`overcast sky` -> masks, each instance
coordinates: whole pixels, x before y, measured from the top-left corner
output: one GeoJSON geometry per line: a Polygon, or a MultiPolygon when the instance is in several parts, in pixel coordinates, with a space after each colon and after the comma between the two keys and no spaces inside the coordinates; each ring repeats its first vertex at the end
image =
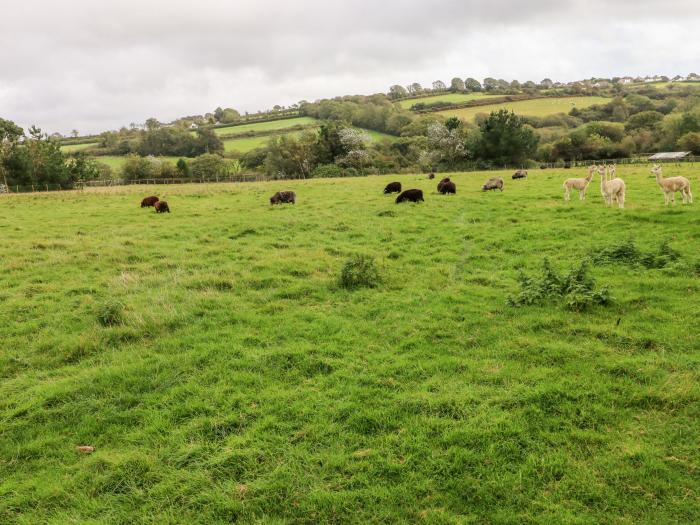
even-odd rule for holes
{"type": "Polygon", "coordinates": [[[438,78],[448,83],[452,77],[499,78],[538,81],[545,77],[563,81],[609,76],[700,73],[700,0],[529,0],[432,0],[428,1],[360,0],[337,2],[330,0],[273,1],[269,0],[62,0],[0,0],[0,116],[26,127],[34,123],[48,131],[91,133],[144,121],[151,116],[165,122],[180,116],[205,113],[219,106],[251,111],[344,94],[385,92],[391,84],[430,83],[438,78]]]}

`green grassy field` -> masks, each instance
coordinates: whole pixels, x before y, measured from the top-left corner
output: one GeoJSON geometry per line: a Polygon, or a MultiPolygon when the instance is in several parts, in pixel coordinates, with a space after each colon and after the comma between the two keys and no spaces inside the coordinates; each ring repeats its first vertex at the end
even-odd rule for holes
{"type": "Polygon", "coordinates": [[[446,94],[402,100],[397,103],[403,108],[409,109],[414,105],[418,103],[423,103],[428,104],[436,102],[442,102],[461,103],[476,100],[480,100],[496,96],[498,95],[490,95],[482,93],[446,93],[446,94]]]}
{"type": "MultiPolygon", "coordinates": [[[[235,151],[242,153],[248,152],[254,149],[266,146],[272,135],[264,135],[260,136],[248,137],[223,140],[224,144],[225,152],[229,153],[235,151]]],[[[360,129],[369,136],[370,140],[374,141],[378,141],[386,139],[392,141],[397,139],[394,136],[371,130],[360,129]]],[[[290,132],[285,134],[291,136],[298,137],[307,130],[290,132]]]]}
{"type": "Polygon", "coordinates": [[[441,111],[440,114],[448,116],[456,116],[466,121],[473,120],[477,114],[482,113],[488,114],[493,111],[497,111],[501,109],[511,110],[520,115],[531,116],[545,116],[562,112],[567,113],[574,108],[585,108],[597,104],[603,104],[609,102],[609,98],[590,96],[582,97],[545,98],[489,105],[459,109],[441,111]]]}
{"type": "Polygon", "coordinates": [[[60,148],[63,153],[70,153],[83,150],[89,148],[94,147],[98,145],[98,143],[85,143],[83,144],[73,144],[61,146],[60,148]]]}
{"type": "Polygon", "coordinates": [[[317,120],[309,117],[294,118],[274,121],[239,125],[219,128],[215,128],[214,131],[217,135],[228,135],[249,132],[259,132],[280,130],[302,125],[311,125],[317,123],[317,120]]]}
{"type": "MultiPolygon", "coordinates": [[[[533,170],[526,181],[506,181],[505,192],[481,193],[480,186],[491,173],[454,174],[458,195],[438,196],[434,182],[417,175],[240,184],[131,187],[73,193],[0,196],[3,271],[0,275],[0,514],[1,523],[584,523],[700,523],[700,358],[697,319],[700,303],[700,203],[668,209],[647,167],[619,168],[618,173],[627,183],[627,208],[605,208],[595,179],[586,201],[562,202],[562,181],[585,170],[533,170]],[[571,269],[600,248],[618,246],[629,239],[648,252],[667,239],[680,258],[659,270],[617,262],[590,266],[598,287],[608,285],[613,304],[575,313],[556,303],[514,308],[505,299],[518,291],[518,273],[537,274],[546,256],[559,271],[571,269]],[[381,281],[376,287],[348,291],[337,284],[343,263],[355,253],[375,257],[381,281]],[[425,203],[395,205],[381,190],[392,179],[425,191],[425,203]],[[160,215],[138,206],[143,195],[167,197],[173,213],[160,215]],[[297,191],[297,205],[270,207],[267,198],[281,188],[297,191]],[[97,447],[92,456],[76,453],[76,444],[97,447]]],[[[665,175],[685,174],[700,194],[699,168],[667,168],[665,175]]]]}
{"type": "MultiPolygon", "coordinates": [[[[125,156],[97,156],[92,158],[101,163],[108,165],[112,169],[114,173],[118,174],[128,158],[125,156]]],[[[169,157],[155,157],[160,160],[167,162],[175,163],[182,157],[169,157]]]]}

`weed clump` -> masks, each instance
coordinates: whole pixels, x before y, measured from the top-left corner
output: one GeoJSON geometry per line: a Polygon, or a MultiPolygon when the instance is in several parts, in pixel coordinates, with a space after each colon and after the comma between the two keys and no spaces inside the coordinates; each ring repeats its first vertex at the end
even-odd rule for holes
{"type": "Polygon", "coordinates": [[[648,269],[659,269],[664,268],[671,263],[677,261],[680,257],[680,253],[671,248],[667,238],[660,245],[656,251],[644,252],[637,248],[634,241],[630,240],[618,245],[597,250],[592,256],[593,262],[601,264],[610,264],[621,263],[633,266],[642,266],[648,269]]]}
{"type": "Polygon", "coordinates": [[[380,282],[379,272],[372,257],[364,255],[354,255],[347,260],[342,268],[339,280],[339,285],[344,288],[349,289],[355,289],[363,287],[375,288],[380,282]]]}
{"type": "Polygon", "coordinates": [[[542,274],[538,279],[521,274],[519,278],[521,289],[517,296],[508,296],[507,305],[517,307],[544,304],[548,302],[554,302],[562,304],[566,309],[573,311],[583,311],[594,305],[607,305],[612,301],[607,286],[597,289],[595,281],[589,273],[588,261],[584,261],[576,268],[572,269],[567,275],[563,276],[557,273],[546,257],[543,262],[542,274]]]}
{"type": "Polygon", "coordinates": [[[97,319],[100,324],[105,327],[117,326],[124,323],[124,315],[125,305],[121,302],[110,298],[99,306],[97,314],[97,319]]]}

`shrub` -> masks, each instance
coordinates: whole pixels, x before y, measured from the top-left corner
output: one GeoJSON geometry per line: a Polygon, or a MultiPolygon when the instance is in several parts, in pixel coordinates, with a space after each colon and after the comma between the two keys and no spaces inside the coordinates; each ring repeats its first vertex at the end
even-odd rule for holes
{"type": "Polygon", "coordinates": [[[519,280],[521,289],[517,296],[509,296],[506,303],[510,306],[519,307],[529,305],[537,305],[552,302],[561,303],[566,309],[574,311],[583,311],[594,305],[608,305],[611,301],[607,286],[597,289],[595,281],[589,273],[588,262],[584,260],[578,267],[573,269],[565,276],[560,276],[552,266],[547,258],[544,258],[542,276],[538,279],[521,274],[519,280]]]}
{"type": "Polygon", "coordinates": [[[324,164],[316,167],[313,171],[311,176],[314,178],[320,178],[343,177],[343,170],[338,166],[334,164],[324,164]]]}
{"type": "Polygon", "coordinates": [[[656,252],[643,252],[636,247],[634,241],[629,240],[621,244],[610,247],[598,249],[592,256],[594,263],[605,264],[624,263],[632,266],[641,265],[648,269],[657,269],[664,268],[671,263],[677,261],[680,257],[680,253],[671,248],[669,244],[670,240],[666,239],[659,246],[656,252]]]}
{"type": "Polygon", "coordinates": [[[339,282],[340,286],[347,289],[356,289],[362,287],[376,287],[380,281],[379,272],[372,257],[364,255],[354,255],[345,262],[341,271],[339,282]]]}

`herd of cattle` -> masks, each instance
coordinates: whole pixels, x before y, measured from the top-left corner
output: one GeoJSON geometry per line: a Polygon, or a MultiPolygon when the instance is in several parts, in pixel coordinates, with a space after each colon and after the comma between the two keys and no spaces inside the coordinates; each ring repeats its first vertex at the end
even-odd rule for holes
{"type": "MultiPolygon", "coordinates": [[[[402,186],[400,182],[390,182],[384,189],[384,194],[399,193],[395,201],[398,204],[405,201],[416,202],[424,202],[423,191],[419,189],[409,189],[402,192],[402,186]]],[[[157,213],[171,213],[167,202],[159,199],[157,196],[150,196],[143,199],[141,203],[141,207],[154,207],[157,213]]],[[[270,198],[270,204],[273,205],[284,203],[295,204],[296,200],[296,193],[293,191],[279,191],[270,198]]],[[[441,180],[437,186],[437,191],[443,195],[450,194],[456,194],[456,184],[447,177],[441,180]]],[[[482,191],[497,190],[503,191],[504,186],[503,179],[499,177],[494,177],[488,179],[482,187],[482,191]]],[[[527,170],[518,170],[512,176],[513,180],[521,179],[527,177],[527,170]]],[[[432,172],[427,178],[434,179],[435,175],[432,172]]]]}

